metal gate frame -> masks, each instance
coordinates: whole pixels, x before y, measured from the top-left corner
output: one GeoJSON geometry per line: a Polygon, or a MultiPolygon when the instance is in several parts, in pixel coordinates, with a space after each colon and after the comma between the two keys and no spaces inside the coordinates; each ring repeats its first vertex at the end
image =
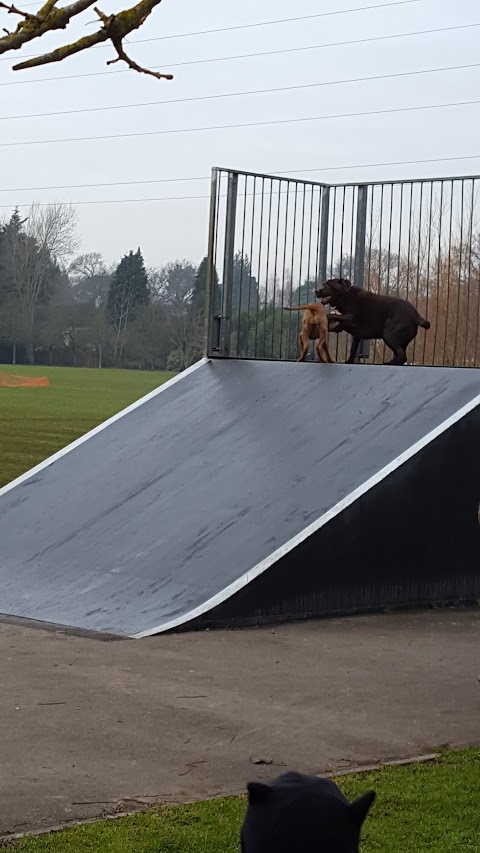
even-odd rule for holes
{"type": "MultiPolygon", "coordinates": [[[[448,187],[451,183],[449,253],[452,249],[452,225],[454,201],[454,191],[462,194],[456,202],[461,214],[460,236],[467,231],[463,216],[470,216],[465,191],[466,182],[471,182],[470,252],[472,252],[474,202],[480,178],[476,176],[341,184],[331,184],[216,167],[212,170],[207,267],[206,320],[205,354],[210,357],[242,357],[265,358],[256,354],[243,356],[232,347],[232,333],[235,248],[238,229],[242,230],[242,224],[239,220],[239,201],[243,197],[243,212],[242,264],[246,222],[247,195],[254,198],[250,204],[255,205],[255,197],[261,195],[261,219],[264,215],[265,184],[271,188],[265,197],[270,198],[270,215],[272,207],[272,192],[278,196],[277,242],[280,213],[280,195],[287,193],[295,193],[295,214],[298,194],[303,194],[303,214],[305,214],[305,196],[309,192],[313,203],[314,192],[318,201],[316,227],[317,233],[315,281],[322,282],[327,279],[329,244],[333,258],[332,213],[339,192],[343,191],[343,204],[345,209],[345,192],[351,192],[348,215],[348,226],[351,243],[351,279],[356,286],[365,287],[366,255],[372,245],[372,223],[367,221],[370,204],[373,219],[374,192],[381,191],[381,216],[385,219],[388,236],[388,267],[390,276],[390,259],[395,257],[392,244],[392,221],[400,216],[400,225],[393,226],[402,229],[402,216],[406,215],[409,187],[410,191],[410,221],[408,225],[408,257],[410,263],[410,241],[414,230],[422,227],[422,216],[426,219],[425,204],[430,186],[430,196],[428,243],[433,245],[437,226],[434,214],[434,185],[439,186],[440,226],[448,236],[448,220],[442,218],[442,204],[448,196],[448,187]],[[221,253],[221,305],[215,302],[216,258],[221,253]],[[419,193],[419,201],[412,215],[413,192],[419,193]],[[400,206],[394,209],[394,191],[400,196],[400,206]],[[253,193],[247,191],[248,184],[253,182],[253,193]],[[390,205],[384,202],[384,198],[390,198],[390,205]],[[226,177],[226,192],[222,193],[226,177]],[[244,193],[239,187],[243,181],[244,193]]],[[[357,358],[368,359],[370,354],[370,341],[363,341],[357,358]]],[[[285,263],[288,241],[286,222],[282,247],[285,263]]],[[[254,220],[256,215],[253,211],[251,246],[254,242],[254,220]]],[[[342,252],[345,210],[342,210],[342,252]]],[[[480,287],[477,310],[480,315],[480,287]]],[[[475,343],[475,365],[477,362],[477,347],[475,343]]],[[[415,251],[415,236],[411,243],[415,251]]],[[[417,269],[417,298],[419,273],[417,269]]],[[[283,359],[282,354],[271,357],[283,359]]],[[[267,260],[267,284],[268,289],[268,264],[267,260]]],[[[448,266],[450,276],[450,256],[448,266]]],[[[479,329],[477,318],[477,338],[479,329]]]]}

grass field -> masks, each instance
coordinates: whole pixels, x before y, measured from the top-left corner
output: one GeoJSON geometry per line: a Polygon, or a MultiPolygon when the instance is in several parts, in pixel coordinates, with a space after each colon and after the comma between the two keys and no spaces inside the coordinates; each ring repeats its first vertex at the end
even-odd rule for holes
{"type": "MultiPolygon", "coordinates": [[[[434,763],[387,768],[360,776],[344,777],[337,781],[347,796],[352,798],[371,788],[377,790],[377,799],[365,825],[362,853],[480,853],[480,828],[478,794],[480,787],[480,749],[446,753],[434,763]]],[[[239,850],[238,838],[245,807],[244,798],[230,798],[186,806],[157,810],[120,819],[71,829],[46,836],[22,840],[15,848],[23,853],[233,853],[239,850]]]]}
{"type": "Polygon", "coordinates": [[[92,428],[161,384],[174,374],[168,373],[113,370],[31,367],[10,367],[0,366],[1,371],[8,371],[17,375],[46,376],[50,381],[50,387],[28,388],[0,388],[0,486],[4,485],[92,428]]]}

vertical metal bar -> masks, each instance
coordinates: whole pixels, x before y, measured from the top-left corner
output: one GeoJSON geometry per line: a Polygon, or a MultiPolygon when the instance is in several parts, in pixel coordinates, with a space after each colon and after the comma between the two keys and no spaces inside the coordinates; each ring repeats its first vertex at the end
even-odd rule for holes
{"type": "MultiPolygon", "coordinates": [[[[461,207],[460,214],[460,229],[459,252],[459,262],[457,288],[456,322],[454,344],[453,359],[453,363],[455,366],[457,354],[457,346],[459,330],[460,301],[460,297],[462,289],[462,271],[463,249],[463,231],[464,209],[464,181],[462,178],[461,183],[461,196],[460,203],[461,207]]],[[[464,332],[464,337],[466,337],[466,328],[464,332]]]]}
{"type": "MultiPolygon", "coordinates": [[[[321,253],[322,248],[321,239],[322,217],[322,200],[323,196],[322,194],[323,190],[320,188],[318,199],[318,207],[316,211],[317,215],[316,241],[315,256],[315,265],[313,274],[314,282],[314,288],[318,287],[318,286],[321,281],[320,275],[321,253]]],[[[327,219],[327,235],[328,233],[328,217],[327,219]]],[[[325,267],[325,276],[327,275],[326,270],[326,264],[325,267]]]]}
{"type": "MultiPolygon", "coordinates": [[[[274,276],[273,299],[272,326],[272,358],[274,358],[275,332],[276,306],[276,288],[277,282],[278,248],[279,234],[280,222],[281,200],[281,194],[282,182],[281,179],[278,183],[278,206],[277,211],[276,234],[274,265],[274,276]]],[[[279,357],[281,357],[281,351],[279,351],[279,357]]]]}
{"type": "MultiPolygon", "coordinates": [[[[293,290],[293,278],[294,272],[295,250],[296,223],[298,195],[298,183],[295,183],[294,211],[293,216],[292,250],[292,254],[290,276],[290,291],[288,305],[292,306],[293,290]]],[[[291,332],[292,312],[288,312],[288,341],[286,355],[287,353],[287,358],[290,358],[291,344],[291,332]]]]}
{"type": "MultiPolygon", "coordinates": [[[[254,358],[258,357],[257,349],[258,337],[258,329],[260,309],[260,292],[261,272],[262,250],[263,232],[264,210],[264,202],[265,178],[262,178],[261,201],[260,220],[259,241],[258,264],[257,298],[254,345],[254,358]]],[[[266,288],[268,288],[268,281],[266,284],[266,288]]]]}
{"type": "MultiPolygon", "coordinates": [[[[477,285],[477,305],[476,322],[475,343],[474,358],[473,365],[476,366],[477,364],[477,351],[479,340],[480,312],[480,282],[479,277],[478,266],[476,271],[477,285]]],[[[475,198],[475,181],[474,179],[472,190],[473,197],[475,198]]],[[[470,249],[472,253],[472,246],[473,238],[471,238],[470,249]]]]}
{"type": "Polygon", "coordinates": [[[257,294],[257,314],[258,312],[258,278],[254,276],[253,265],[254,237],[255,214],[256,186],[257,178],[254,177],[253,189],[252,210],[251,236],[250,249],[250,274],[248,284],[247,322],[246,327],[246,338],[245,357],[249,357],[250,318],[251,296],[252,284],[254,277],[257,282],[257,286],[256,290],[257,294]]]}
{"type": "Polygon", "coordinates": [[[390,289],[390,283],[391,261],[391,252],[392,232],[393,212],[394,190],[395,185],[392,184],[390,187],[390,192],[391,198],[390,202],[389,225],[388,238],[387,261],[387,276],[386,291],[388,296],[390,289]]]}
{"type": "MultiPolygon", "coordinates": [[[[355,235],[354,285],[363,288],[364,286],[365,262],[366,238],[367,209],[368,197],[368,189],[367,185],[359,185],[357,191],[357,210],[355,235]]],[[[370,352],[370,344],[368,340],[362,340],[359,347],[357,355],[357,361],[361,359],[365,360],[369,358],[370,352]]]]}
{"type": "MultiPolygon", "coordinates": [[[[264,319],[263,351],[263,358],[266,358],[267,354],[267,325],[268,303],[268,299],[269,295],[268,291],[269,285],[270,255],[271,220],[272,214],[273,188],[273,179],[270,179],[269,206],[267,237],[267,253],[265,279],[266,279],[265,290],[264,319]]],[[[273,316],[273,309],[272,310],[272,318],[273,316]]]]}
{"type": "Polygon", "coordinates": [[[223,357],[229,357],[231,353],[231,325],[233,282],[235,234],[238,187],[238,173],[229,173],[228,177],[225,243],[223,278],[223,297],[220,339],[220,352],[223,357]]]}
{"type": "MultiPolygon", "coordinates": [[[[219,238],[219,227],[220,211],[222,195],[222,187],[225,175],[221,170],[218,173],[217,204],[215,227],[214,258],[214,270],[213,274],[216,281],[218,278],[218,260],[219,238]]],[[[222,292],[219,281],[218,286],[212,295],[214,295],[213,306],[215,314],[218,318],[217,326],[218,330],[217,340],[219,345],[220,337],[219,339],[222,307],[222,292]]]]}
{"type": "Polygon", "coordinates": [[[245,264],[245,242],[246,220],[246,213],[248,189],[248,176],[245,174],[244,181],[244,196],[243,217],[241,246],[241,253],[240,278],[238,296],[238,310],[237,347],[236,354],[239,358],[241,355],[241,337],[242,315],[242,305],[243,279],[245,264]]]}
{"type": "Polygon", "coordinates": [[[375,194],[374,192],[375,188],[372,184],[371,189],[370,221],[369,236],[368,259],[368,289],[371,289],[370,282],[371,284],[371,264],[372,256],[373,234],[374,228],[373,224],[374,212],[374,198],[375,194]]]}
{"type": "Polygon", "coordinates": [[[443,179],[440,183],[440,202],[439,213],[438,236],[437,274],[436,312],[434,337],[433,360],[433,365],[435,365],[437,336],[438,332],[438,323],[440,299],[440,277],[441,271],[442,227],[443,205],[443,198],[444,182],[443,179]]]}
{"type": "Polygon", "coordinates": [[[472,193],[471,206],[468,235],[469,234],[468,260],[467,277],[467,291],[466,320],[466,326],[465,343],[463,364],[466,365],[467,359],[467,352],[469,331],[470,309],[471,277],[472,257],[473,249],[472,245],[473,239],[473,224],[475,199],[474,188],[474,180],[472,180],[472,193]]]}
{"type": "Polygon", "coordinates": [[[366,229],[367,215],[368,189],[367,185],[360,185],[358,188],[357,203],[357,212],[355,234],[355,250],[354,273],[354,283],[356,287],[364,288],[365,255],[366,247],[366,229]]]}
{"type": "Polygon", "coordinates": [[[411,251],[412,218],[413,204],[413,183],[410,183],[410,196],[409,211],[408,234],[407,259],[406,293],[405,297],[408,301],[409,293],[410,269],[411,251]]]}
{"type": "MultiPolygon", "coordinates": [[[[332,213],[327,230],[328,237],[331,230],[330,262],[330,270],[328,274],[328,278],[332,278],[334,274],[334,269],[333,265],[334,261],[335,241],[336,221],[337,193],[337,187],[331,187],[329,190],[329,196],[333,191],[333,204],[332,213]],[[330,230],[330,220],[331,222],[331,228],[330,230]]],[[[335,360],[338,361],[339,343],[339,336],[336,334],[335,347],[335,360]]]]}
{"type": "Polygon", "coordinates": [[[333,187],[333,207],[331,223],[331,240],[330,263],[330,272],[329,276],[333,278],[333,266],[334,260],[335,242],[336,220],[337,193],[337,187],[333,187]]]}
{"type": "MultiPolygon", "coordinates": [[[[376,187],[372,185],[371,188],[371,193],[370,226],[369,242],[368,255],[368,288],[371,292],[371,275],[372,255],[373,247],[374,225],[375,194],[376,187]]],[[[375,364],[376,362],[377,351],[376,342],[374,342],[372,363],[375,364]]]]}
{"type": "MultiPolygon", "coordinates": [[[[378,281],[379,291],[383,294],[383,259],[382,248],[384,204],[385,185],[382,182],[381,186],[380,197],[379,232],[379,283],[378,281]]],[[[381,359],[382,364],[385,360],[385,343],[381,343],[382,352],[381,359]]]]}
{"type": "MultiPolygon", "coordinates": [[[[428,319],[429,299],[430,273],[431,244],[432,228],[433,195],[434,183],[432,180],[430,191],[429,220],[427,254],[426,284],[425,318],[428,319]]],[[[425,359],[427,336],[425,333],[424,338],[422,360],[422,364],[425,364],[425,359]]]]}
{"type": "MultiPolygon", "coordinates": [[[[300,244],[298,285],[299,301],[301,305],[302,289],[302,270],[303,264],[304,242],[305,214],[306,198],[307,186],[303,184],[302,188],[303,196],[301,225],[300,244]]],[[[295,318],[295,324],[296,338],[298,338],[300,319],[299,313],[297,311],[295,318]]],[[[305,301],[308,301],[308,294],[307,292],[305,301]]],[[[293,357],[295,359],[295,348],[293,357]]],[[[293,263],[292,268],[293,270],[293,263]]],[[[307,280],[308,282],[308,275],[307,280]]]]}
{"type": "Polygon", "coordinates": [[[396,297],[399,297],[400,291],[401,261],[402,253],[402,236],[403,214],[403,193],[404,187],[403,182],[400,186],[400,198],[399,213],[398,246],[397,269],[396,297]]]}
{"type": "Polygon", "coordinates": [[[303,257],[304,245],[304,239],[305,217],[306,197],[307,187],[303,184],[302,189],[303,196],[302,197],[302,213],[301,218],[300,241],[299,264],[299,293],[301,293],[302,281],[301,282],[302,274],[303,257]]]}
{"type": "Polygon", "coordinates": [[[218,351],[218,341],[212,342],[214,307],[214,297],[215,261],[214,263],[216,237],[217,215],[218,171],[215,167],[211,174],[211,190],[210,203],[209,226],[207,260],[205,307],[204,354],[209,357],[212,353],[215,344],[215,350],[218,351]]]}
{"type": "Polygon", "coordinates": [[[343,276],[342,268],[343,270],[343,249],[344,239],[345,217],[345,200],[346,188],[342,186],[342,208],[341,227],[340,250],[339,273],[339,277],[343,276]]]}
{"type": "MultiPolygon", "coordinates": [[[[420,279],[421,273],[420,269],[421,265],[421,254],[422,232],[423,193],[424,183],[423,185],[423,181],[420,185],[419,213],[418,230],[417,263],[416,278],[416,292],[415,305],[418,311],[419,305],[418,306],[420,279]]],[[[413,354],[412,356],[413,364],[415,364],[416,342],[416,337],[413,346],[413,354]]]]}
{"type": "Polygon", "coordinates": [[[330,198],[330,187],[326,187],[321,189],[320,233],[319,250],[318,280],[317,284],[321,284],[325,282],[327,278],[327,266],[328,248],[329,226],[330,198]]]}
{"type": "Polygon", "coordinates": [[[279,351],[279,357],[282,358],[283,348],[283,336],[284,314],[283,307],[284,309],[285,283],[285,269],[287,253],[287,245],[288,223],[289,211],[290,189],[290,180],[287,183],[287,189],[285,213],[285,227],[284,234],[283,257],[282,275],[281,298],[280,328],[279,351]]]}
{"type": "Polygon", "coordinates": [[[309,283],[309,291],[310,289],[310,285],[311,277],[310,279],[311,261],[312,238],[313,228],[313,220],[314,198],[314,188],[312,185],[311,190],[310,219],[308,246],[307,269],[307,280],[309,283]]]}
{"type": "MultiPolygon", "coordinates": [[[[352,280],[354,269],[354,253],[355,249],[354,245],[355,233],[355,193],[356,187],[351,186],[351,191],[352,195],[351,204],[351,212],[352,214],[350,226],[351,230],[350,239],[349,264],[349,279],[352,280]]],[[[357,215],[358,217],[358,210],[357,215]]]]}
{"type": "Polygon", "coordinates": [[[450,309],[450,290],[451,268],[451,253],[452,237],[453,215],[453,201],[454,183],[452,179],[451,183],[450,204],[449,235],[447,262],[447,300],[446,305],[445,328],[443,350],[443,357],[442,362],[445,366],[445,361],[448,338],[448,325],[450,309]]]}

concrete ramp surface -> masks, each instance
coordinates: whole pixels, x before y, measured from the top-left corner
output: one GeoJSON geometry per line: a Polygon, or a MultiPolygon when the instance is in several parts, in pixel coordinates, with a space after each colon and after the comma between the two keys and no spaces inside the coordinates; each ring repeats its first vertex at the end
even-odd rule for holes
{"type": "Polygon", "coordinates": [[[266,572],[274,598],[277,567],[289,553],[448,430],[479,407],[480,384],[477,371],[468,369],[372,367],[221,360],[204,360],[0,491],[0,613],[82,629],[132,636],[142,636],[188,625],[230,599],[266,572]]]}

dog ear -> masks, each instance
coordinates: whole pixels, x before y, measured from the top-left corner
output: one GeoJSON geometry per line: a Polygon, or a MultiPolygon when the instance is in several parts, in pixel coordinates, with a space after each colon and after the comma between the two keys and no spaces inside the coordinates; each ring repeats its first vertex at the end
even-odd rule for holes
{"type": "Polygon", "coordinates": [[[342,284],[343,288],[345,291],[349,290],[352,286],[351,282],[348,279],[344,278],[340,278],[340,283],[342,284]]]}
{"type": "Polygon", "coordinates": [[[255,806],[265,801],[271,795],[271,787],[267,784],[256,782],[247,783],[248,799],[249,805],[255,806]]]}
{"type": "Polygon", "coordinates": [[[366,818],[369,811],[376,797],[376,793],[374,791],[370,791],[360,797],[350,804],[351,813],[357,826],[361,827],[366,818]]]}

